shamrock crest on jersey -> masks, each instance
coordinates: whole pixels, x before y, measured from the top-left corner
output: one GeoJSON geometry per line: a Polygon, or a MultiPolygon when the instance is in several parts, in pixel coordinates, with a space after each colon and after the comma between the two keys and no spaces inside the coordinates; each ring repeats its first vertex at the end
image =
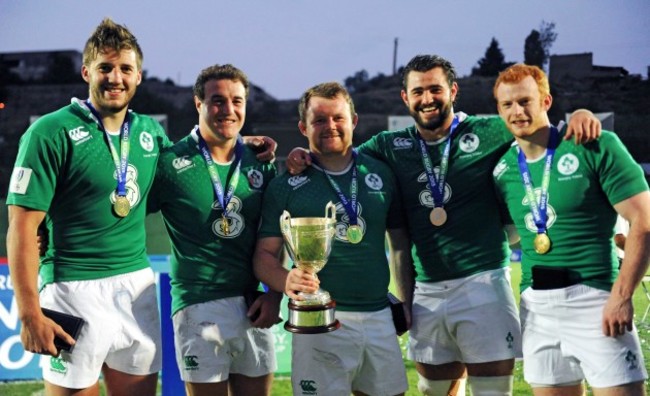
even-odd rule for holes
{"type": "Polygon", "coordinates": [[[466,153],[471,153],[477,150],[478,146],[479,148],[480,141],[479,137],[473,133],[466,133],[459,137],[459,146],[460,150],[466,153]]]}
{"type": "Polygon", "coordinates": [[[557,162],[557,169],[562,175],[567,176],[574,174],[578,170],[580,163],[578,158],[573,154],[569,153],[561,156],[557,162]]]}

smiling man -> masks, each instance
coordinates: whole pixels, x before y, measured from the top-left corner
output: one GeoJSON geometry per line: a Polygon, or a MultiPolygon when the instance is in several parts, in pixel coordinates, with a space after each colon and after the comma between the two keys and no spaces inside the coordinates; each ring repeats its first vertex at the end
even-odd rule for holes
{"type": "Polygon", "coordinates": [[[82,76],[89,86],[89,98],[85,100],[73,99],[70,105],[40,118],[22,136],[7,199],[9,207],[8,258],[22,325],[21,337],[25,350],[54,356],[42,364],[47,394],[68,395],[83,391],[85,395],[99,395],[98,379],[101,371],[110,394],[155,395],[158,372],[161,368],[160,327],[154,276],[145,253],[145,202],[154,176],[160,148],[169,144],[162,127],[152,119],[129,110],[128,106],[142,78],[142,51],[136,39],[125,27],[105,18],[87,41],[83,55],[82,76]],[[69,334],[41,313],[41,306],[82,317],[85,322],[72,353],[58,351],[53,342],[56,335],[73,344],[69,334]],[[49,232],[48,248],[40,264],[36,239],[37,229],[44,218],[49,232]],[[40,293],[36,283],[39,274],[42,281],[40,293]]]}
{"type": "Polygon", "coordinates": [[[539,67],[517,64],[500,73],[494,87],[498,112],[517,142],[504,155],[494,170],[496,184],[520,236],[522,249],[521,315],[525,380],[530,383],[536,396],[571,396],[584,394],[583,380],[588,381],[596,395],[642,395],[647,374],[637,332],[633,322],[632,295],[646,272],[650,255],[650,194],[641,168],[632,158],[615,134],[605,130],[599,140],[581,146],[563,139],[566,131],[551,125],[547,113],[552,103],[548,79],[539,67]],[[620,270],[613,241],[617,213],[630,223],[625,255],[620,270]]]}
{"type": "Polygon", "coordinates": [[[273,180],[264,196],[264,209],[254,259],[255,274],[274,290],[285,293],[292,299],[302,299],[296,292],[314,293],[320,284],[308,273],[294,267],[289,271],[283,267],[280,255],[284,243],[279,222],[280,216],[286,209],[292,217],[324,217],[327,202],[336,202],[336,232],[327,264],[317,275],[322,286],[336,302],[336,317],[342,325],[338,330],[321,334],[294,334],[292,338],[292,381],[294,394],[345,395],[401,395],[407,388],[405,371],[387,296],[390,274],[385,249],[385,235],[388,228],[391,251],[396,259],[408,258],[408,239],[404,237],[403,221],[394,177],[386,165],[366,155],[356,153],[352,145],[353,132],[358,120],[351,97],[339,83],[323,83],[310,88],[302,95],[299,105],[299,130],[307,139],[317,165],[294,177],[286,173],[273,180]]]}
{"type": "Polygon", "coordinates": [[[171,264],[172,308],[177,362],[181,376],[190,395],[230,396],[269,395],[276,364],[272,334],[268,328],[277,322],[282,294],[270,292],[260,296],[250,307],[246,306],[244,296],[254,293],[259,283],[253,273],[252,259],[261,212],[263,192],[276,174],[275,164],[257,161],[254,151],[242,143],[239,133],[244,125],[250,84],[244,72],[229,64],[209,66],[199,73],[193,88],[194,102],[198,116],[198,123],[188,135],[173,146],[161,152],[157,173],[148,204],[150,211],[161,211],[170,237],[172,248],[171,264]],[[259,317],[253,316],[259,309],[259,317]]]}

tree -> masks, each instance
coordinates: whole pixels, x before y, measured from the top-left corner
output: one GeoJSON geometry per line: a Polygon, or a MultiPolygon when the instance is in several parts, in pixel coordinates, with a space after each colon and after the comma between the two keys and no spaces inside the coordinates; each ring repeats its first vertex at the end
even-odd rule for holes
{"type": "Polygon", "coordinates": [[[526,37],[524,51],[524,63],[530,65],[535,65],[541,68],[547,63],[550,55],[550,49],[557,37],[557,33],[555,33],[555,24],[542,21],[539,30],[532,30],[527,39],[526,37]]]}
{"type": "Polygon", "coordinates": [[[493,37],[490,44],[485,53],[484,57],[478,61],[478,67],[472,68],[472,76],[497,76],[499,72],[503,70],[512,63],[505,63],[505,58],[497,40],[493,37]]]}
{"type": "Polygon", "coordinates": [[[351,92],[351,93],[356,92],[362,92],[366,89],[369,78],[368,72],[364,69],[357,72],[352,76],[348,77],[344,80],[344,84],[347,90],[351,92]]]}

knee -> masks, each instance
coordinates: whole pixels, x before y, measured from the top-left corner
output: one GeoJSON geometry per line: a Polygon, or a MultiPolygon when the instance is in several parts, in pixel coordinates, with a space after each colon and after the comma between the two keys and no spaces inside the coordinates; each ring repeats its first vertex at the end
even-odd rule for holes
{"type": "Polygon", "coordinates": [[[506,376],[498,376],[486,377],[470,376],[469,379],[470,388],[473,396],[512,396],[513,386],[513,375],[508,375],[506,376]]]}
{"type": "Polygon", "coordinates": [[[421,394],[427,396],[438,396],[442,395],[449,396],[465,396],[465,391],[466,379],[464,378],[452,380],[429,380],[418,374],[419,379],[418,382],[418,389],[421,394]]]}

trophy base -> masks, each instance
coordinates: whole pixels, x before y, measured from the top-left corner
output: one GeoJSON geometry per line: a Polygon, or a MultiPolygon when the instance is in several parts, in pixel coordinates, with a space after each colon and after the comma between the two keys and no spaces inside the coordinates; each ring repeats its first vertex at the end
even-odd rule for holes
{"type": "Polygon", "coordinates": [[[320,305],[298,305],[290,301],[288,305],[289,311],[289,318],[284,326],[285,330],[293,333],[302,334],[318,334],[330,332],[340,328],[340,322],[334,317],[335,307],[336,305],[334,301],[329,301],[328,303],[320,305]]]}

